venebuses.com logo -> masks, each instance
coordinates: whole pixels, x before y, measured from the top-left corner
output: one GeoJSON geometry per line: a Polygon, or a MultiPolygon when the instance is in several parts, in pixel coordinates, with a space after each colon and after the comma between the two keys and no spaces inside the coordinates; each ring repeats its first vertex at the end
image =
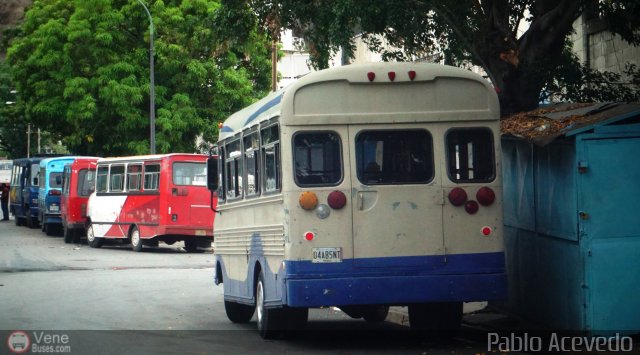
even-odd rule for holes
{"type": "Polygon", "coordinates": [[[29,350],[30,346],[30,339],[28,334],[24,331],[13,331],[9,336],[7,340],[7,344],[10,350],[14,353],[20,354],[25,352],[29,350]]]}
{"type": "Polygon", "coordinates": [[[29,351],[32,353],[70,353],[71,349],[69,335],[65,334],[52,333],[41,331],[34,331],[30,334],[25,331],[20,330],[14,331],[7,337],[7,345],[10,351],[16,354],[21,354],[29,351]]]}

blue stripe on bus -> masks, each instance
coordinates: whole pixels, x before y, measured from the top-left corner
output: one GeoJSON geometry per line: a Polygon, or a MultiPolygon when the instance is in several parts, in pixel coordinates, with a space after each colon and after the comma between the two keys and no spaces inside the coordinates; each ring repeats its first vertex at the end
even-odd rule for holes
{"type": "Polygon", "coordinates": [[[447,255],[446,260],[441,256],[403,257],[375,258],[368,259],[370,267],[365,268],[355,265],[362,265],[362,260],[346,260],[341,263],[327,264],[315,264],[308,261],[287,261],[285,271],[286,294],[284,301],[288,306],[307,307],[334,306],[353,304],[386,304],[399,305],[422,302],[471,301],[505,300],[507,292],[507,281],[504,266],[504,253],[494,253],[447,255]],[[420,261],[423,266],[416,267],[416,261],[420,261]]]}
{"type": "Polygon", "coordinates": [[[271,100],[261,107],[247,118],[245,125],[246,125],[252,121],[256,118],[261,114],[271,108],[280,103],[282,98],[282,95],[278,95],[278,96],[271,100]]]}

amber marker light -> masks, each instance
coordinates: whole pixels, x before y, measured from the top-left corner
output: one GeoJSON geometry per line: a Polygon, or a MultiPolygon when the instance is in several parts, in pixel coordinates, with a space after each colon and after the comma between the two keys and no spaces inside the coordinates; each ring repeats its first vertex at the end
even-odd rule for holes
{"type": "Polygon", "coordinates": [[[315,193],[310,191],[305,191],[300,195],[299,202],[300,206],[305,210],[314,210],[318,203],[318,199],[315,193]]]}

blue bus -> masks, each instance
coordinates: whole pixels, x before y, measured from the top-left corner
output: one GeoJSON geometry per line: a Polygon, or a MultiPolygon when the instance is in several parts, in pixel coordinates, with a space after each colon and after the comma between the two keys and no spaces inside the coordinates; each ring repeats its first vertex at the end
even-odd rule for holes
{"type": "Polygon", "coordinates": [[[39,183],[38,206],[39,211],[38,218],[42,231],[49,235],[53,235],[56,230],[61,230],[62,225],[60,205],[62,186],[62,178],[65,165],[73,163],[76,157],[68,156],[63,156],[44,159],[39,162],[39,183]]]}
{"type": "Polygon", "coordinates": [[[33,156],[35,157],[15,159],[13,163],[10,187],[10,212],[15,218],[15,222],[17,226],[25,224],[30,228],[35,228],[38,223],[38,215],[39,211],[38,204],[39,180],[39,162],[47,157],[45,156],[33,156]]]}

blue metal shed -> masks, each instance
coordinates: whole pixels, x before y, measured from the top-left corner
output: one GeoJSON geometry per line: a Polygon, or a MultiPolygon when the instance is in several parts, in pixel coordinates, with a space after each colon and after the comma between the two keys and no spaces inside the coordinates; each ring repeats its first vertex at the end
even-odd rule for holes
{"type": "Polygon", "coordinates": [[[509,288],[508,311],[556,330],[584,331],[593,334],[640,333],[640,179],[640,103],[622,104],[592,105],[575,109],[558,107],[513,117],[503,122],[503,169],[505,249],[509,288]]]}

